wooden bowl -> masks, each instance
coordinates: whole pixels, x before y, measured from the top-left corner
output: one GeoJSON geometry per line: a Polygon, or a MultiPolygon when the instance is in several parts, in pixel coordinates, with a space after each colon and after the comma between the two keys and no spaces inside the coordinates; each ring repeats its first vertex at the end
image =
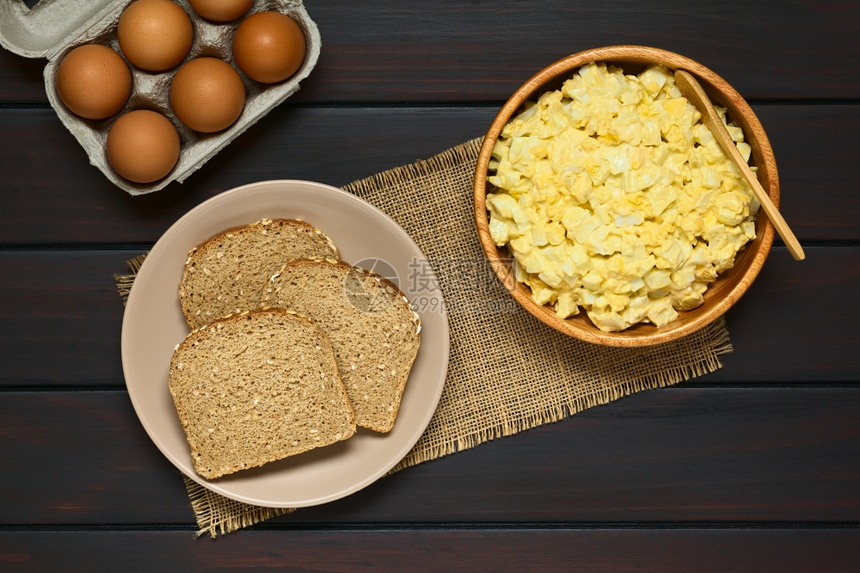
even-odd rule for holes
{"type": "MultiPolygon", "coordinates": [[[[686,57],[665,50],[644,46],[621,45],[591,49],[568,56],[543,69],[521,86],[502,107],[487,131],[478,159],[474,182],[474,206],[479,237],[483,248],[496,274],[506,286],[514,280],[507,247],[497,248],[490,236],[486,195],[494,189],[487,179],[492,150],[500,133],[509,120],[519,112],[526,101],[535,101],[544,92],[558,89],[579,68],[588,63],[599,61],[618,66],[628,74],[637,74],[650,64],[661,64],[672,70],[682,68],[696,76],[716,105],[726,108],[731,120],[743,130],[745,140],[752,148],[750,164],[758,167],[757,177],[775,204],[779,206],[779,185],[776,163],[770,143],[758,119],[742,96],[722,78],[706,67],[686,57]]],[[[517,282],[508,289],[519,304],[541,321],[565,334],[590,343],[622,347],[639,347],[668,342],[695,332],[719,318],[746,292],[758,274],[768,255],[774,239],[774,228],[761,210],[756,219],[756,239],[747,244],[738,254],[733,268],[723,272],[704,294],[704,303],[694,310],[679,311],[677,319],[661,327],[645,324],[638,324],[620,332],[604,332],[595,327],[584,311],[567,319],[559,319],[551,307],[539,305],[532,299],[529,287],[517,282]]]]}

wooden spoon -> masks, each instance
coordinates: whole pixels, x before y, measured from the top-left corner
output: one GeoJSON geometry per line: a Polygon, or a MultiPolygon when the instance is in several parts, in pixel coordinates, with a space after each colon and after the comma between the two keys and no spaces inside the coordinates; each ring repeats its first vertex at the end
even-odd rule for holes
{"type": "Polygon", "coordinates": [[[709,98],[700,84],[692,74],[680,69],[674,73],[676,84],[683,96],[697,108],[702,115],[702,121],[711,131],[724,151],[737,166],[752,189],[761,206],[785,244],[795,260],[803,260],[805,255],[801,246],[793,233],[735,145],[709,98]]]}

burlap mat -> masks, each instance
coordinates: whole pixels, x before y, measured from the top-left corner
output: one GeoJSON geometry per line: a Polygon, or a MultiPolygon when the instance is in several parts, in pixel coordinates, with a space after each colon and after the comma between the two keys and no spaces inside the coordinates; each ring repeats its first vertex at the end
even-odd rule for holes
{"type": "MultiPolygon", "coordinates": [[[[479,137],[424,161],[387,171],[347,185],[344,189],[372,203],[394,218],[416,242],[432,265],[448,308],[450,331],[450,359],[446,382],[438,408],[422,438],[392,472],[481,444],[487,441],[558,420],[583,410],[646,389],[663,387],[721,368],[719,356],[732,350],[723,319],[682,340],[644,349],[599,347],[572,339],[548,328],[516,305],[485,262],[473,219],[472,178],[481,142],[479,137]]],[[[220,496],[185,478],[189,496],[199,527],[198,535],[208,532],[213,537],[292,511],[246,505],[220,496]]],[[[143,257],[128,262],[133,273],[115,277],[121,294],[127,295],[143,257]]]]}

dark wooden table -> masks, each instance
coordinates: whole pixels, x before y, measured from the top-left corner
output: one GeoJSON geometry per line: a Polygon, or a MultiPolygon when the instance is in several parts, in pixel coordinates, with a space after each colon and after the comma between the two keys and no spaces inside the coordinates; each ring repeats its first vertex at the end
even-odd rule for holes
{"type": "Polygon", "coordinates": [[[463,570],[860,571],[860,226],[860,193],[857,185],[860,115],[860,3],[830,1],[656,2],[381,1],[305,0],[324,40],[320,61],[298,95],[277,108],[186,181],[135,199],[116,188],[88,162],[85,153],[48,104],[41,72],[46,63],[0,51],[0,468],[0,570],[197,570],[278,567],[292,571],[463,570]],[[645,392],[552,424],[401,472],[337,502],[297,512],[218,539],[193,539],[196,527],[180,474],[158,451],[137,421],[124,385],[119,349],[122,307],[111,279],[128,258],[147,250],[176,219],[200,202],[242,183],[279,178],[307,179],[338,186],[430,155],[482,134],[505,98],[537,69],[584,48],[624,43],[652,45],[684,54],[715,70],[747,98],[769,133],[780,169],[784,214],[806,249],[807,260],[798,264],[778,242],[753,288],[727,316],[735,352],[724,357],[723,370],[668,389],[645,392]]]}

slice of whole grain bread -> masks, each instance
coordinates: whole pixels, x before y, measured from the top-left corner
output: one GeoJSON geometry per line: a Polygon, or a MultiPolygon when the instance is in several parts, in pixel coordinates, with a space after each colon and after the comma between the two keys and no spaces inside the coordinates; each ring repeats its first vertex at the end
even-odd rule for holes
{"type": "Polygon", "coordinates": [[[259,309],[225,317],[190,333],[175,351],[170,362],[169,389],[188,441],[195,470],[202,477],[210,479],[277,460],[349,438],[355,431],[355,418],[337,368],[335,356],[328,338],[314,323],[292,311],[281,309],[259,309]]]}
{"type": "Polygon", "coordinates": [[[261,305],[292,309],[314,320],[331,340],[340,373],[355,412],[357,426],[386,433],[392,429],[400,407],[401,398],[420,345],[420,321],[404,294],[390,281],[372,272],[333,259],[301,258],[287,263],[270,280],[261,293],[261,305]]]}
{"type": "Polygon", "coordinates": [[[195,329],[224,316],[257,307],[260,291],[271,276],[285,263],[297,257],[319,256],[337,259],[339,255],[337,247],[323,232],[306,222],[289,219],[264,219],[253,223],[225,230],[211,237],[190,251],[178,289],[182,309],[190,328],[195,329]]]}

